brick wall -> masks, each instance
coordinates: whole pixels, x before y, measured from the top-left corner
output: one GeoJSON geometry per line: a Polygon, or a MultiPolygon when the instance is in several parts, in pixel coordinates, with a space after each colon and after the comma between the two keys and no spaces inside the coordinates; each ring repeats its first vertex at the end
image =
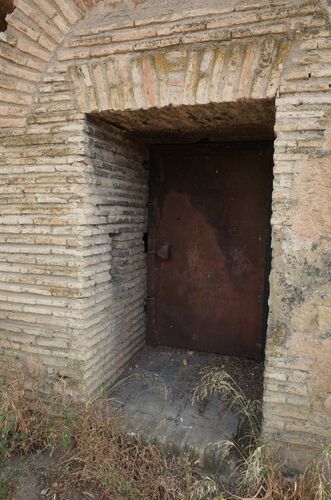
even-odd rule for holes
{"type": "MultiPolygon", "coordinates": [[[[312,34],[292,44],[292,50],[284,69],[284,76],[276,103],[276,129],[272,227],[273,231],[273,263],[270,281],[270,308],[266,357],[264,405],[265,430],[274,433],[280,442],[290,443],[294,452],[304,446],[308,455],[310,450],[330,441],[331,418],[330,405],[331,370],[329,361],[331,352],[329,328],[331,318],[329,289],[330,245],[329,190],[331,178],[330,173],[330,143],[329,138],[331,102],[330,84],[331,68],[327,62],[330,46],[328,31],[312,34]]],[[[299,460],[306,456],[302,453],[299,460]]]]}
{"type": "Polygon", "coordinates": [[[225,1],[207,0],[202,9],[198,1],[183,0],[179,9],[175,0],[157,3],[151,0],[136,4],[129,2],[96,2],[64,0],[15,0],[16,10],[7,18],[8,30],[0,35],[0,189],[1,193],[0,246],[0,342],[4,352],[40,363],[52,385],[63,375],[67,376],[73,390],[94,391],[110,382],[128,357],[143,342],[144,320],[143,309],[145,274],[142,234],[145,228],[146,178],[144,149],[122,137],[103,122],[86,118],[86,113],[139,110],[151,108],[227,102],[240,110],[243,98],[258,110],[262,99],[276,100],[273,211],[273,248],[264,404],[265,430],[290,447],[317,448],[330,437],[331,419],[329,309],[327,271],[330,252],[327,187],[330,182],[330,18],[326,1],[225,1]]]}
{"type": "Polygon", "coordinates": [[[91,326],[86,331],[82,343],[88,357],[86,369],[84,376],[90,391],[109,386],[120,373],[124,365],[144,343],[145,333],[146,260],[143,237],[147,229],[147,148],[125,138],[115,131],[103,121],[88,119],[85,132],[87,137],[86,152],[92,168],[88,192],[89,202],[93,208],[94,220],[90,222],[91,235],[88,239],[87,249],[89,256],[94,256],[89,268],[93,274],[93,283],[90,289],[92,302],[88,310],[88,322],[91,326]]]}

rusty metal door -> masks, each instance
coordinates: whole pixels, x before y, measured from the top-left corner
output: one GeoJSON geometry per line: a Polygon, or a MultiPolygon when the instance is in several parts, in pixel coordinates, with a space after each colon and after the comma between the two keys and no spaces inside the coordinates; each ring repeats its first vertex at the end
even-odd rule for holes
{"type": "Polygon", "coordinates": [[[265,274],[270,236],[271,195],[272,185],[272,144],[268,142],[251,142],[243,144],[205,144],[166,146],[153,147],[151,167],[151,194],[148,248],[148,341],[153,344],[250,357],[259,357],[265,326],[266,289],[265,274]]]}

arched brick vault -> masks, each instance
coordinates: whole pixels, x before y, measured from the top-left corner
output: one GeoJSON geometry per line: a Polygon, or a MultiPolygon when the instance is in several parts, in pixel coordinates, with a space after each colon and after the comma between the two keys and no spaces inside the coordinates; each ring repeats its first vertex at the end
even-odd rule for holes
{"type": "Polygon", "coordinates": [[[16,10],[7,17],[8,28],[0,39],[0,105],[1,229],[0,233],[1,345],[9,353],[19,353],[41,363],[53,384],[61,374],[69,377],[76,386],[92,392],[111,381],[129,357],[143,342],[144,321],[142,317],[143,297],[132,294],[125,309],[122,303],[123,290],[114,289],[109,280],[109,265],[115,268],[125,245],[136,258],[130,263],[131,283],[144,284],[141,249],[129,234],[143,232],[146,194],[140,183],[146,178],[146,150],[97,122],[85,119],[86,112],[198,104],[276,98],[276,129],[273,205],[273,255],[264,402],[265,429],[274,433],[279,441],[315,448],[330,437],[330,395],[327,289],[327,185],[329,178],[330,138],[330,54],[329,19],[323,2],[308,1],[296,2],[222,2],[222,6],[210,0],[202,10],[194,1],[183,3],[182,12],[153,12],[153,2],[118,2],[104,1],[90,10],[96,2],[64,0],[15,0],[16,10]],[[109,175],[109,161],[119,165],[114,178],[109,175]],[[134,330],[133,342],[126,334],[134,330]],[[120,203],[130,193],[130,202],[120,203]]]}
{"type": "MultiPolygon", "coordinates": [[[[66,40],[83,19],[87,9],[98,2],[77,1],[78,8],[73,0],[47,0],[35,2],[28,0],[15,0],[16,11],[7,17],[8,29],[2,36],[0,53],[3,72],[2,92],[1,99],[5,104],[0,110],[0,126],[22,128],[27,115],[26,108],[31,105],[33,97],[38,90],[38,85],[51,60],[59,50],[58,61],[65,61],[84,58],[108,56],[112,54],[144,51],[162,47],[192,44],[205,41],[220,43],[233,39],[238,40],[267,35],[292,38],[315,29],[319,31],[327,22],[327,14],[316,1],[299,4],[294,2],[284,11],[284,2],[276,2],[279,7],[262,2],[260,12],[256,5],[242,4],[237,0],[234,5],[213,9],[198,10],[180,15],[168,15],[162,24],[153,30],[148,22],[141,21],[137,23],[133,21],[110,26],[109,32],[101,29],[99,41],[93,46],[94,28],[88,27],[80,42],[73,37],[69,48],[60,49],[66,40]],[[201,22],[201,18],[211,11],[205,23],[201,22]]],[[[106,2],[108,14],[122,2],[106,2]]]]}

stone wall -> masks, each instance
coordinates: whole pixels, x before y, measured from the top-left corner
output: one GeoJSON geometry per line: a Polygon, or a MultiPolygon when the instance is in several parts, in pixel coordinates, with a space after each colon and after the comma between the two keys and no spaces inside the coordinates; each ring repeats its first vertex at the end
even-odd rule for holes
{"type": "Polygon", "coordinates": [[[264,98],[276,102],[273,210],[273,257],[270,284],[270,308],[266,360],[264,408],[265,429],[287,446],[316,449],[330,437],[330,325],[327,274],[330,248],[328,240],[327,187],[330,182],[330,17],[326,1],[302,0],[298,2],[229,0],[222,2],[207,0],[203,8],[197,0],[157,2],[106,1],[60,0],[15,0],[16,10],[7,18],[8,30],[0,35],[0,185],[1,194],[0,247],[0,342],[6,353],[40,362],[52,384],[65,375],[74,390],[94,392],[111,381],[125,361],[142,343],[144,327],[143,306],[145,274],[142,234],[145,229],[146,177],[144,149],[85,113],[121,111],[227,102],[240,110],[244,101],[257,108],[264,98]]]}

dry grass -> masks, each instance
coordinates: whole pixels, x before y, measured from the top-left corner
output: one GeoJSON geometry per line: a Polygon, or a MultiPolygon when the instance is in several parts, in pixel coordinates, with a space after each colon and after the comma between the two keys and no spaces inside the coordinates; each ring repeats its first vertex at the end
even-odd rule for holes
{"type": "Polygon", "coordinates": [[[236,412],[240,418],[240,427],[244,426],[242,439],[245,443],[245,447],[249,445],[254,447],[260,436],[261,408],[261,400],[250,400],[244,393],[236,381],[224,370],[218,367],[205,367],[200,370],[200,379],[193,392],[192,399],[193,404],[206,401],[212,395],[217,396],[227,404],[228,409],[236,412]]]}
{"type": "Polygon", "coordinates": [[[265,436],[260,433],[261,410],[260,401],[252,401],[246,397],[237,383],[223,370],[217,367],[203,368],[200,373],[200,379],[193,393],[192,403],[204,401],[211,395],[215,395],[227,402],[229,408],[235,409],[241,418],[242,434],[234,441],[225,441],[218,444],[222,451],[219,455],[224,460],[234,453],[238,461],[238,465],[233,473],[235,486],[235,491],[229,492],[227,484],[224,485],[225,498],[251,499],[260,498],[266,500],[331,500],[331,446],[324,448],[305,471],[292,479],[288,479],[284,474],[285,467],[279,458],[275,445],[265,436]]]}
{"type": "MultiPolygon", "coordinates": [[[[166,457],[157,446],[143,442],[139,436],[128,436],[121,433],[118,428],[118,422],[112,414],[108,400],[101,399],[86,403],[78,403],[66,396],[64,391],[52,398],[52,404],[45,400],[40,382],[42,376],[36,371],[18,369],[2,360],[0,378],[0,469],[14,458],[25,456],[37,452],[47,451],[60,457],[58,469],[52,476],[49,483],[58,485],[50,489],[59,498],[66,493],[68,499],[73,492],[101,499],[153,499],[176,500],[192,498],[191,491],[195,482],[201,478],[202,474],[193,472],[190,462],[186,457],[166,457]]],[[[2,477],[0,472],[0,499],[6,498],[8,478],[2,477]]],[[[150,384],[152,377],[147,377],[150,384]]]]}
{"type": "MultiPolygon", "coordinates": [[[[40,389],[37,382],[30,384],[26,384],[22,370],[14,365],[0,359],[1,366],[0,381],[0,463],[9,460],[18,454],[25,454],[33,452],[37,450],[43,450],[52,448],[55,444],[57,433],[56,425],[58,420],[51,412],[51,408],[40,397],[40,389]]],[[[26,369],[24,372],[27,380],[29,379],[29,373],[26,369]]],[[[34,380],[38,380],[37,376],[34,380]]]]}
{"type": "MultiPolygon", "coordinates": [[[[303,474],[291,480],[284,477],[282,465],[276,461],[273,447],[260,437],[258,407],[244,396],[239,388],[225,372],[219,369],[204,370],[201,374],[201,379],[193,394],[194,401],[208,398],[209,394],[214,394],[226,400],[239,411],[250,430],[250,438],[242,441],[220,443],[224,458],[235,452],[239,464],[235,472],[235,480],[222,485],[214,478],[194,469],[187,458],[166,457],[157,446],[143,442],[140,437],[123,435],[119,430],[116,418],[111,414],[108,400],[102,399],[83,404],[73,401],[65,395],[65,391],[52,398],[52,405],[46,404],[42,396],[42,389],[39,384],[42,377],[36,372],[19,370],[8,364],[2,363],[2,374],[0,378],[0,468],[15,457],[46,450],[52,454],[56,449],[60,457],[57,469],[50,480],[53,485],[49,490],[57,498],[72,498],[74,493],[82,493],[84,498],[115,499],[209,500],[261,498],[271,500],[326,500],[331,498],[329,479],[331,474],[330,465],[331,451],[326,449],[303,474]],[[26,380],[30,381],[28,391],[26,387],[26,380]],[[229,492],[230,484],[235,485],[229,492]]],[[[0,472],[0,499],[7,498],[7,484],[0,472]]]]}
{"type": "Polygon", "coordinates": [[[139,436],[127,436],[120,433],[118,429],[116,420],[110,415],[107,403],[103,401],[99,401],[80,409],[80,415],[74,422],[70,430],[74,442],[71,450],[66,453],[62,466],[59,472],[58,483],[64,484],[67,491],[72,489],[97,492],[97,498],[113,499],[117,498],[134,499],[142,498],[159,499],[183,499],[192,479],[188,463],[185,459],[171,458],[166,458],[155,445],[142,442],[139,436]]]}

